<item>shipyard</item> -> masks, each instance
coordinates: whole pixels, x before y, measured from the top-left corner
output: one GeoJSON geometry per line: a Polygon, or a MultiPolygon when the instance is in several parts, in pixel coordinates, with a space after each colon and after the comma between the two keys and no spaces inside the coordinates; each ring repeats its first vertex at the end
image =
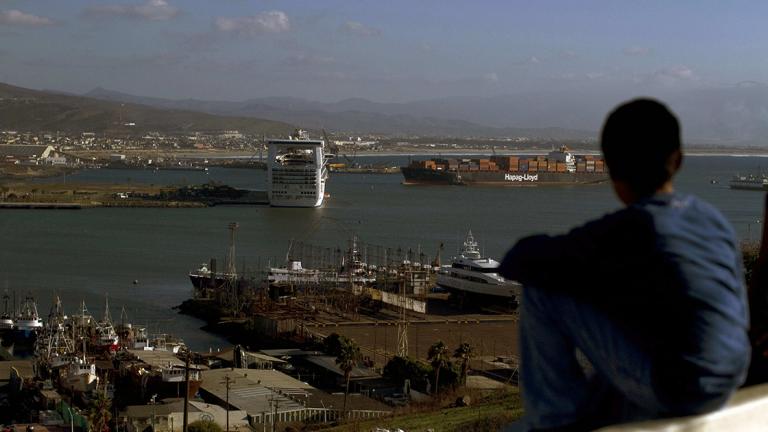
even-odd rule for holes
{"type": "Polygon", "coordinates": [[[235,267],[238,223],[229,223],[228,248],[220,271],[215,257],[188,274],[191,296],[178,307],[180,312],[204,319],[207,331],[217,332],[232,342],[231,348],[194,352],[179,338],[166,333],[152,333],[148,327],[131,323],[124,307],[116,319],[105,296],[102,316],[96,317],[82,300],[73,313],[66,315],[61,298],[55,297],[47,317],[38,311],[35,297],[4,293],[1,337],[5,357],[13,358],[7,378],[12,388],[5,403],[32,407],[40,391],[47,408],[35,417],[13,419],[82,427],[92,419],[84,409],[108,397],[114,409],[115,426],[139,431],[148,426],[173,431],[185,422],[208,416],[227,423],[226,427],[256,428],[279,425],[327,423],[384,418],[414,402],[427,400],[438,391],[426,376],[391,371],[400,362],[426,358],[438,332],[446,344],[473,350],[465,369],[477,371],[471,376],[445,375],[442,381],[446,389],[468,380],[466,392],[478,395],[516,384],[517,359],[513,348],[517,286],[489,273],[474,273],[472,267],[499,265],[482,255],[470,231],[458,256],[443,264],[441,244],[432,258],[418,249],[386,248],[361,242],[356,235],[349,239],[346,249],[291,242],[284,263],[247,272],[235,267]],[[348,371],[338,366],[339,345],[353,344],[360,353],[360,363],[348,371]],[[490,278],[498,288],[484,284],[482,292],[472,288],[473,275],[490,278]],[[346,378],[349,394],[339,392],[346,378]],[[436,292],[441,278],[445,287],[436,292]]]}

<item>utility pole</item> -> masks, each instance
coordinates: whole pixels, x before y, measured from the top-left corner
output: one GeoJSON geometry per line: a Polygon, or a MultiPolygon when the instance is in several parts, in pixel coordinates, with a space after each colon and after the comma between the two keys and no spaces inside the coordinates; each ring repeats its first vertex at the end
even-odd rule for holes
{"type": "Polygon", "coordinates": [[[269,400],[270,404],[274,407],[274,409],[272,417],[272,432],[276,432],[276,427],[278,411],[279,401],[279,397],[274,395],[274,393],[273,393],[269,400]]]}
{"type": "Polygon", "coordinates": [[[185,387],[184,400],[183,419],[183,423],[182,432],[187,432],[188,420],[189,389],[189,373],[191,352],[188,348],[185,363],[185,387]]]}
{"type": "Polygon", "coordinates": [[[225,399],[226,405],[226,432],[229,432],[229,414],[230,410],[229,399],[229,393],[231,382],[234,381],[229,375],[226,375],[224,385],[225,383],[226,393],[225,399]]]}

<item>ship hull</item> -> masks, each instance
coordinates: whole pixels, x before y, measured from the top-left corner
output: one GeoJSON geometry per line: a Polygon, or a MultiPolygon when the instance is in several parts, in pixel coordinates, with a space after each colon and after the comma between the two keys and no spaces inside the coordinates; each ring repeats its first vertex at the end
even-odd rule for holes
{"type": "Polygon", "coordinates": [[[728,186],[732,189],[739,190],[763,191],[767,191],[768,189],[765,185],[759,183],[755,184],[741,183],[732,183],[728,186]]]}
{"type": "Polygon", "coordinates": [[[517,298],[521,288],[519,284],[513,282],[509,282],[499,285],[493,285],[485,283],[479,283],[457,278],[442,274],[438,274],[436,284],[441,287],[452,293],[482,298],[492,301],[492,300],[511,301],[517,298]]]}
{"type": "Polygon", "coordinates": [[[409,166],[401,168],[406,184],[464,185],[485,185],[519,187],[545,185],[599,184],[608,180],[608,175],[604,173],[582,172],[524,172],[488,171],[472,171],[462,172],[447,170],[437,170],[409,166]]]}
{"type": "Polygon", "coordinates": [[[226,283],[227,279],[223,276],[218,276],[213,277],[209,276],[202,276],[194,274],[189,274],[190,281],[194,287],[198,289],[207,288],[218,288],[222,286],[226,283]]]}

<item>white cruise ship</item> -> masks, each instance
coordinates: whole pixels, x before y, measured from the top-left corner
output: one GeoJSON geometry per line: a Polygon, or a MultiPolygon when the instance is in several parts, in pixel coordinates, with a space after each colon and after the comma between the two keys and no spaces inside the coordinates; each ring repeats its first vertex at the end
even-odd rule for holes
{"type": "Polygon", "coordinates": [[[459,255],[454,259],[450,267],[441,268],[437,275],[437,284],[450,292],[464,296],[484,297],[488,299],[498,298],[514,301],[518,296],[522,287],[518,282],[508,281],[498,274],[499,263],[490,257],[482,257],[478,249],[478,244],[474,239],[470,230],[459,255]]]}
{"type": "Polygon", "coordinates": [[[298,129],[289,139],[272,139],[268,141],[268,195],[271,206],[282,207],[318,207],[322,205],[325,192],[325,185],[328,175],[326,165],[325,140],[309,140],[307,132],[298,129]]]}

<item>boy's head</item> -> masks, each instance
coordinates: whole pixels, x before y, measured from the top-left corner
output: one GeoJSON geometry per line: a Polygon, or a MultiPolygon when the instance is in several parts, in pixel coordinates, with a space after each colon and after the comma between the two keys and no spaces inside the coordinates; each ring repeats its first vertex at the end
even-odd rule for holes
{"type": "Polygon", "coordinates": [[[621,199],[626,202],[652,195],[667,184],[679,168],[682,160],[680,132],[679,124],[674,114],[663,103],[650,99],[635,99],[618,106],[606,119],[601,136],[601,148],[614,185],[621,199]]]}

